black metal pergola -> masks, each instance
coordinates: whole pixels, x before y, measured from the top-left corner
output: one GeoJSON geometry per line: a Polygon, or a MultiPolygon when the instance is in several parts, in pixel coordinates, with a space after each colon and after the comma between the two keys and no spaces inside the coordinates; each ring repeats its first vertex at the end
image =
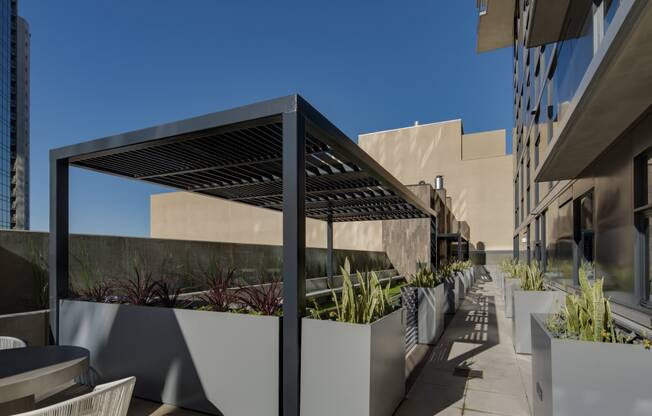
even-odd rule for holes
{"type": "Polygon", "coordinates": [[[298,416],[299,410],[301,319],[305,312],[305,217],[327,221],[328,274],[332,275],[333,222],[425,218],[436,220],[436,213],[396,179],[299,95],[292,95],[224,111],[54,149],[50,153],[50,324],[54,341],[59,342],[59,299],[67,297],[69,277],[69,167],[73,166],[257,206],[283,212],[283,297],[281,376],[281,407],[284,416],[298,416]]]}

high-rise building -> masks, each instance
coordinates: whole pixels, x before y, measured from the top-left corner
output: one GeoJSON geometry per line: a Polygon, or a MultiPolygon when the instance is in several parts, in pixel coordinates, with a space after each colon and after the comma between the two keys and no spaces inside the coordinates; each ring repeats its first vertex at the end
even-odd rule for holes
{"type": "Polygon", "coordinates": [[[544,265],[548,281],[563,290],[577,287],[580,270],[604,279],[605,290],[611,298],[616,313],[633,323],[648,326],[652,312],[652,108],[652,2],[645,0],[584,0],[562,1],[524,0],[479,0],[478,52],[507,47],[513,50],[514,125],[513,129],[514,255],[522,261],[539,260],[544,265]]]}
{"type": "Polygon", "coordinates": [[[0,123],[0,229],[29,229],[29,223],[29,70],[29,57],[30,41],[29,26],[25,20],[17,16],[17,0],[0,0],[0,123]]]}

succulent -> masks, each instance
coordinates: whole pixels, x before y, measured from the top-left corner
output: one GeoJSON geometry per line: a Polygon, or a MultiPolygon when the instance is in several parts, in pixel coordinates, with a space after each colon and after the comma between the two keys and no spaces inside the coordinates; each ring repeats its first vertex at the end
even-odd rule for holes
{"type": "Polygon", "coordinates": [[[534,262],[528,266],[523,265],[523,266],[518,267],[518,276],[521,280],[521,289],[528,291],[545,291],[544,282],[544,274],[538,262],[534,262]]]}

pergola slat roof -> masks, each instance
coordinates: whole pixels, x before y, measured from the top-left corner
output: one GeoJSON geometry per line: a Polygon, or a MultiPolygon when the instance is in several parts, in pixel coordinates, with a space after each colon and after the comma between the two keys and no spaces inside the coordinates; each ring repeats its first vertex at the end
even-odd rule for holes
{"type": "Polygon", "coordinates": [[[132,132],[56,150],[60,152],[70,152],[70,165],[161,185],[184,191],[216,197],[275,210],[283,210],[282,162],[283,136],[282,110],[274,114],[274,108],[286,109],[301,105],[307,116],[305,140],[306,217],[336,222],[434,217],[435,213],[299,96],[295,95],[153,128],[132,132]],[[238,122],[217,125],[207,120],[216,119],[243,119],[238,122]],[[239,112],[260,116],[256,118],[230,117],[239,112]],[[85,146],[95,150],[83,155],[81,151],[85,146]],[[110,146],[114,142],[127,143],[120,146],[110,146]],[[176,134],[166,135],[166,130],[174,130],[176,134]],[[196,128],[179,128],[186,125],[196,128]]]}

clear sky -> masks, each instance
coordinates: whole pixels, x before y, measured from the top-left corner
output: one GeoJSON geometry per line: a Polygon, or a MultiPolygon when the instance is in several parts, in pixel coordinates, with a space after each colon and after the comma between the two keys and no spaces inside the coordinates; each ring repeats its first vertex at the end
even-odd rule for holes
{"type": "MultiPolygon", "coordinates": [[[[481,55],[475,53],[477,14],[475,0],[350,1],[317,1],[127,0],[105,1],[73,0],[59,1],[19,0],[19,14],[27,19],[31,28],[31,225],[34,230],[48,229],[48,151],[52,148],[298,92],[352,138],[361,133],[401,127],[414,124],[461,118],[466,132],[512,127],[511,53],[508,49],[481,55]]],[[[165,189],[74,169],[71,173],[71,232],[139,236],[149,236],[149,195],[165,189]]]]}

